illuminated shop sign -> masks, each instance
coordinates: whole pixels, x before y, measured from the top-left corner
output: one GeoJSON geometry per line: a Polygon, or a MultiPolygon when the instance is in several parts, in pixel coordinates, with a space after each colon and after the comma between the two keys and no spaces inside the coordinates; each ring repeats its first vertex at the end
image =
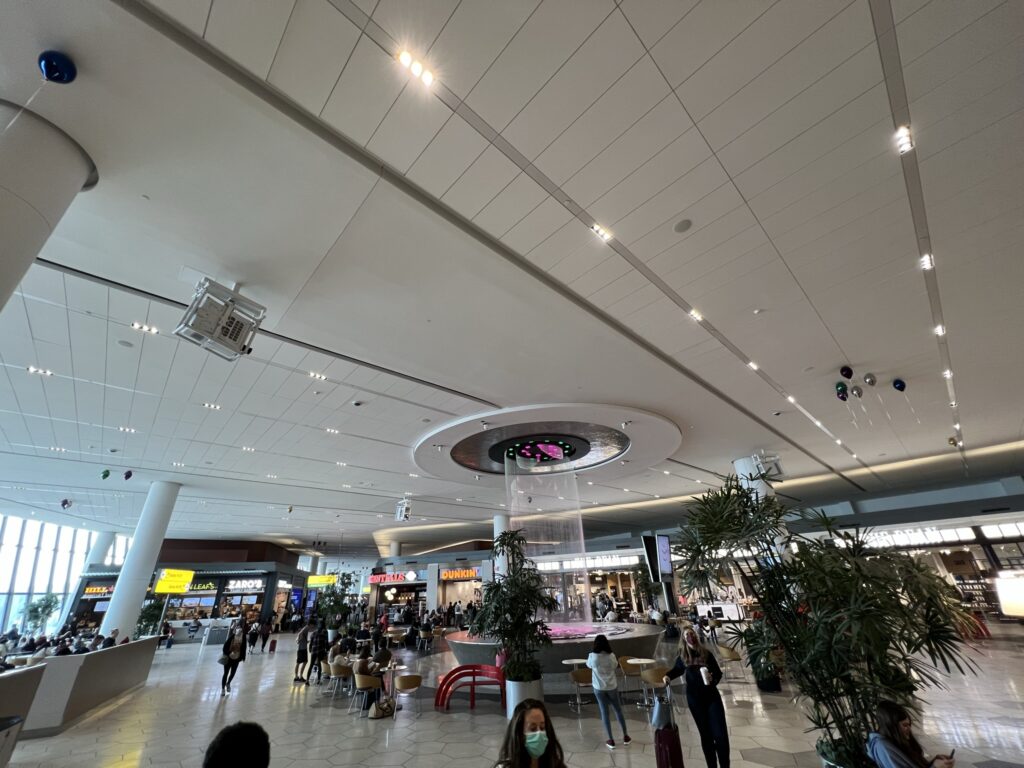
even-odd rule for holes
{"type": "Polygon", "coordinates": [[[312,575],[307,578],[307,587],[312,588],[322,588],[336,585],[338,577],[336,574],[330,574],[328,575],[312,575]]]}
{"type": "Polygon", "coordinates": [[[264,579],[260,578],[254,578],[252,579],[233,579],[229,580],[225,591],[232,592],[263,592],[265,585],[264,579]]]}
{"type": "Polygon", "coordinates": [[[544,571],[627,568],[639,564],[639,556],[633,555],[606,555],[558,561],[543,561],[537,563],[537,570],[544,571]]]}
{"type": "Polygon", "coordinates": [[[186,591],[189,592],[214,592],[217,590],[217,586],[215,582],[195,582],[188,584],[186,591]]]}
{"type": "Polygon", "coordinates": [[[381,574],[371,574],[369,577],[369,584],[388,584],[421,581],[423,580],[416,571],[411,570],[406,572],[389,572],[381,574]]]}
{"type": "Polygon", "coordinates": [[[104,596],[111,595],[114,590],[114,585],[90,585],[85,586],[84,595],[89,596],[104,596]]]}
{"type": "Polygon", "coordinates": [[[475,580],[480,580],[479,567],[472,567],[470,568],[463,568],[443,569],[440,573],[440,577],[442,581],[475,580]]]}
{"type": "Polygon", "coordinates": [[[182,593],[188,589],[194,576],[194,571],[190,570],[174,569],[161,569],[158,573],[157,581],[153,589],[154,593],[161,594],[171,594],[182,593]]]}
{"type": "Polygon", "coordinates": [[[292,589],[292,584],[285,580],[279,578],[277,585],[278,589],[288,590],[292,589]]]}

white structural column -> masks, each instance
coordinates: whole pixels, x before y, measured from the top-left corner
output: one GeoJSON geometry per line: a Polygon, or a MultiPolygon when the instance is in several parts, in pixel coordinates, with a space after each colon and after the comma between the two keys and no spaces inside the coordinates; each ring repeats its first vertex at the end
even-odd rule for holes
{"type": "MultiPolygon", "coordinates": [[[[493,521],[493,538],[497,539],[500,534],[510,530],[510,517],[506,514],[499,514],[494,516],[493,521]]],[[[507,572],[507,559],[503,557],[495,557],[492,564],[494,579],[507,572]]]]}
{"type": "Polygon", "coordinates": [[[310,574],[316,574],[320,571],[318,571],[320,560],[319,556],[311,556],[309,571],[310,574]]]}
{"type": "Polygon", "coordinates": [[[107,635],[114,629],[119,629],[121,638],[130,637],[135,627],[160,551],[180,488],[180,484],[167,481],[155,481],[151,485],[134,533],[132,544],[128,551],[101,627],[102,634],[107,635]]]}
{"type": "Polygon", "coordinates": [[[92,162],[78,145],[58,128],[31,112],[0,100],[0,255],[0,309],[5,305],[75,196],[94,177],[95,169],[92,162]]]}
{"type": "Polygon", "coordinates": [[[389,557],[401,557],[401,542],[393,540],[389,542],[389,557]]]}
{"type": "Polygon", "coordinates": [[[326,560],[320,560],[317,565],[316,572],[319,575],[324,575],[327,573],[328,563],[326,560]]]}
{"type": "Polygon", "coordinates": [[[760,473],[752,457],[745,457],[733,461],[734,471],[741,485],[754,490],[763,497],[774,495],[774,491],[768,483],[758,477],[760,473]]]}
{"type": "Polygon", "coordinates": [[[76,597],[82,585],[87,579],[87,575],[91,566],[103,563],[114,542],[114,533],[110,531],[97,531],[94,536],[93,543],[88,552],[84,563],[78,585],[69,592],[62,609],[57,627],[62,627],[68,619],[76,597]]]}

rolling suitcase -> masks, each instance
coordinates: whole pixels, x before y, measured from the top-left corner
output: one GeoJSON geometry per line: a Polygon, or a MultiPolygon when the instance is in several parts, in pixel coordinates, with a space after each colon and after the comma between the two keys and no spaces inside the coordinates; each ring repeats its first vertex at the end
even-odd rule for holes
{"type": "MultiPolygon", "coordinates": [[[[655,748],[656,764],[658,768],[684,768],[681,744],[678,728],[674,720],[671,687],[666,686],[666,700],[663,704],[668,714],[668,724],[655,730],[655,748]]],[[[657,704],[662,705],[662,701],[657,704]]]]}
{"type": "Polygon", "coordinates": [[[269,653],[273,654],[276,652],[277,642],[277,638],[271,638],[269,645],[269,653]]]}

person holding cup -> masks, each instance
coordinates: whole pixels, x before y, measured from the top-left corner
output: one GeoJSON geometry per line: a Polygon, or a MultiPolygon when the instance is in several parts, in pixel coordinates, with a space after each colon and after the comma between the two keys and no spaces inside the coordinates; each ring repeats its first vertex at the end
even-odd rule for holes
{"type": "Polygon", "coordinates": [[[700,643],[694,628],[684,630],[682,650],[674,665],[663,680],[666,685],[680,676],[684,677],[688,708],[700,734],[701,745],[708,768],[729,768],[730,764],[728,732],[723,703],[717,687],[723,676],[721,669],[714,655],[700,643]]]}

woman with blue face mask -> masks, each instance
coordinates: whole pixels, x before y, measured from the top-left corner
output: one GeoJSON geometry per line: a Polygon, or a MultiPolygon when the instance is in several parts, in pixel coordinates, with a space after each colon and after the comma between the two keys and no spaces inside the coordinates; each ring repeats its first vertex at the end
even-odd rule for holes
{"type": "Polygon", "coordinates": [[[509,723],[495,768],[565,768],[563,750],[558,742],[550,718],[543,702],[535,699],[526,699],[517,706],[509,723]]]}

